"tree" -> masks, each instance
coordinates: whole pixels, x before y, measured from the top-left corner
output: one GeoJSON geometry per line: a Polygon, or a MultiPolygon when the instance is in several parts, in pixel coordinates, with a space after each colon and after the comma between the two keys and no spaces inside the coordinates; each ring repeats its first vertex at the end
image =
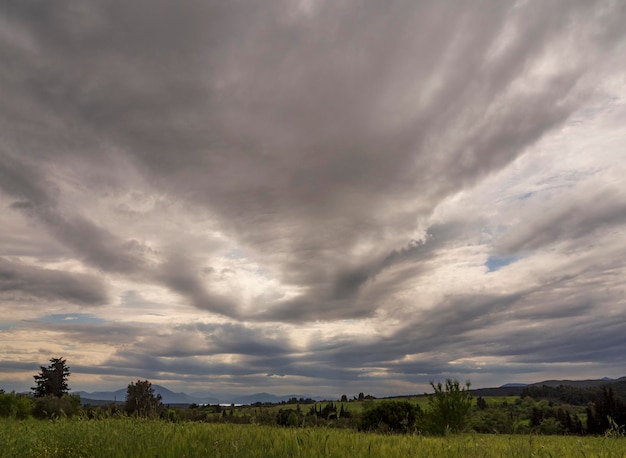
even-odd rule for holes
{"type": "Polygon", "coordinates": [[[626,405],[620,399],[615,397],[612,387],[603,386],[601,393],[592,406],[587,407],[587,434],[605,434],[605,432],[616,427],[618,428],[626,426],[626,405]]]}
{"type": "Polygon", "coordinates": [[[164,407],[162,403],[162,398],[160,394],[155,396],[152,384],[147,380],[143,381],[139,380],[135,383],[130,383],[127,388],[126,402],[125,406],[128,413],[143,417],[155,417],[159,415],[164,411],[164,407]]]}
{"type": "Polygon", "coordinates": [[[436,385],[431,381],[430,383],[435,393],[428,398],[429,410],[428,415],[430,432],[437,434],[443,434],[447,431],[456,432],[462,431],[466,424],[467,420],[472,404],[472,397],[469,391],[470,383],[468,380],[462,389],[458,380],[447,379],[444,387],[440,381],[436,385]]]}
{"type": "Polygon", "coordinates": [[[68,393],[70,389],[67,380],[71,373],[70,369],[66,364],[66,360],[62,358],[51,358],[49,367],[40,366],[40,374],[33,376],[37,385],[31,388],[34,392],[35,397],[53,396],[60,397],[68,393]]]}

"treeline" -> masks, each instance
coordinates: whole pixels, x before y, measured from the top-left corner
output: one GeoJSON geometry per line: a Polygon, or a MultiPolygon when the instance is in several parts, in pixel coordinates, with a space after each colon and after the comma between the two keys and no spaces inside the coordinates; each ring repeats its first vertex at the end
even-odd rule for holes
{"type": "Polygon", "coordinates": [[[80,397],[76,395],[69,395],[65,394],[59,397],[49,395],[40,397],[33,397],[29,395],[19,394],[14,392],[6,393],[0,389],[0,417],[20,419],[24,419],[32,416],[36,418],[43,419],[70,417],[82,411],[80,404],[80,397]]]}
{"type": "MultiPolygon", "coordinates": [[[[576,406],[585,406],[586,428],[582,427],[576,419],[570,420],[570,418],[557,410],[548,414],[542,412],[543,418],[556,418],[566,432],[576,434],[602,434],[608,430],[614,429],[618,430],[626,428],[626,403],[616,392],[615,387],[621,394],[624,383],[617,383],[597,387],[579,388],[563,385],[557,387],[541,386],[534,386],[525,388],[522,393],[522,397],[527,397],[546,400],[551,404],[558,402],[576,406]]],[[[535,413],[532,421],[539,415],[535,413]]]]}
{"type": "Polygon", "coordinates": [[[41,366],[41,371],[34,377],[36,384],[32,389],[32,396],[0,391],[0,417],[23,419],[31,416],[37,418],[58,418],[78,415],[86,419],[114,418],[132,416],[167,420],[174,422],[187,421],[249,423],[287,427],[325,426],[383,433],[418,433],[437,435],[466,431],[485,433],[533,433],[542,434],[593,435],[608,434],[624,436],[626,429],[626,401],[609,385],[592,388],[536,386],[525,387],[519,397],[507,398],[484,398],[480,395],[474,404],[469,381],[463,387],[458,381],[449,379],[444,383],[430,383],[434,393],[428,395],[423,406],[404,400],[378,399],[361,393],[350,400],[344,394],[339,402],[316,402],[309,398],[291,399],[278,405],[260,403],[245,407],[201,406],[194,405],[187,409],[166,407],[148,380],[139,380],[128,385],[125,403],[105,406],[81,406],[79,395],[69,395],[68,377],[71,373],[63,358],[52,358],[48,367],[41,366]]]}
{"type": "Polygon", "coordinates": [[[300,427],[321,426],[337,428],[348,428],[381,433],[417,433],[440,435],[450,432],[460,432],[466,429],[472,405],[472,397],[468,390],[469,382],[463,387],[457,380],[448,380],[444,383],[431,384],[434,390],[433,394],[429,395],[427,408],[423,409],[418,405],[407,401],[393,400],[375,400],[374,396],[359,395],[347,402],[347,396],[342,396],[341,402],[324,402],[284,408],[285,404],[273,405],[255,405],[248,407],[195,406],[187,411],[169,411],[169,420],[193,420],[210,422],[247,423],[288,427],[300,427]]]}
{"type": "Polygon", "coordinates": [[[522,398],[529,397],[536,399],[546,399],[574,405],[585,405],[594,402],[602,392],[601,387],[579,388],[566,385],[562,385],[555,387],[543,385],[544,386],[532,386],[524,387],[520,395],[522,398]]]}
{"type": "Polygon", "coordinates": [[[471,429],[477,432],[558,434],[569,435],[592,435],[613,434],[624,436],[626,429],[626,403],[617,395],[609,385],[591,388],[578,388],[564,385],[559,387],[535,386],[525,388],[521,396],[512,403],[504,401],[497,403],[489,402],[480,396],[477,400],[477,405],[471,416],[471,429]]]}

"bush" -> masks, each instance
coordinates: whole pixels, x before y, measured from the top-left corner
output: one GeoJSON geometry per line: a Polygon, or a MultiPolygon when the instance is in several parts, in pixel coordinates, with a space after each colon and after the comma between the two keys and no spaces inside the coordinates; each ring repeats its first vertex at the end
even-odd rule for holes
{"type": "Polygon", "coordinates": [[[539,429],[540,433],[544,435],[553,435],[562,434],[562,426],[558,420],[554,417],[550,417],[542,420],[539,429]]]}
{"type": "Polygon", "coordinates": [[[284,426],[295,427],[299,425],[300,421],[300,416],[296,410],[292,409],[280,409],[277,414],[276,421],[277,425],[284,426]]]}
{"type": "Polygon", "coordinates": [[[34,406],[32,413],[34,417],[42,419],[49,419],[65,417],[71,417],[80,410],[80,397],[76,395],[64,395],[60,397],[49,395],[46,396],[35,398],[34,406]]]}
{"type": "Polygon", "coordinates": [[[359,429],[366,431],[391,432],[394,433],[406,433],[414,430],[417,421],[421,414],[421,410],[418,406],[405,401],[383,401],[374,405],[363,413],[359,429]]]}
{"type": "Polygon", "coordinates": [[[454,433],[460,432],[465,428],[472,405],[472,397],[469,391],[470,383],[468,380],[463,389],[457,380],[447,379],[445,385],[439,382],[435,385],[432,381],[431,384],[434,390],[434,394],[429,396],[428,400],[429,404],[429,411],[427,417],[427,431],[433,434],[440,435],[446,434],[449,431],[454,433]]]}
{"type": "Polygon", "coordinates": [[[155,395],[155,391],[151,383],[147,380],[139,380],[135,383],[130,383],[127,388],[126,400],[125,405],[127,413],[141,417],[153,418],[163,415],[165,408],[162,402],[162,398],[160,394],[155,395]]]}
{"type": "Polygon", "coordinates": [[[0,393],[0,417],[4,417],[20,419],[25,419],[30,415],[33,405],[31,398],[28,396],[20,395],[13,392],[11,393],[0,393]]]}

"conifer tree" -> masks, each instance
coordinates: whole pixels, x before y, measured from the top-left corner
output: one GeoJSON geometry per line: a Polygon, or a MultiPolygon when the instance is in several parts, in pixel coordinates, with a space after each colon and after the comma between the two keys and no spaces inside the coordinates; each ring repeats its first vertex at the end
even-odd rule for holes
{"type": "Polygon", "coordinates": [[[40,373],[34,376],[36,386],[31,388],[35,397],[53,396],[60,397],[68,393],[70,389],[67,380],[71,373],[70,369],[66,364],[66,360],[62,358],[51,358],[49,367],[40,366],[40,373]]]}

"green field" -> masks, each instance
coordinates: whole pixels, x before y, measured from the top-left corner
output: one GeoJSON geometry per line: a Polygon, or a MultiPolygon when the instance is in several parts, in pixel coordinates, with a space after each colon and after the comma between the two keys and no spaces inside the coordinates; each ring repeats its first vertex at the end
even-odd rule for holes
{"type": "MultiPolygon", "coordinates": [[[[402,396],[390,398],[367,400],[361,402],[353,401],[346,402],[334,401],[319,401],[312,404],[299,404],[302,411],[307,412],[313,404],[320,409],[330,403],[334,404],[338,409],[342,407],[347,411],[355,414],[359,414],[372,405],[389,400],[407,401],[420,406],[423,410],[428,408],[428,396],[424,395],[420,396],[402,396]]],[[[235,416],[251,416],[255,415],[260,411],[275,413],[282,409],[295,409],[298,404],[273,404],[273,405],[261,407],[255,406],[239,406],[232,410],[235,416]]],[[[512,404],[519,400],[519,396],[492,396],[484,398],[492,405],[498,405],[505,402],[512,404]]],[[[473,398],[472,403],[476,405],[477,398],[473,398]]],[[[220,414],[214,414],[214,416],[219,418],[220,414]]],[[[229,406],[224,408],[229,411],[229,406]]]]}
{"type": "Polygon", "coordinates": [[[4,458],[49,457],[290,457],[465,457],[626,457],[626,438],[608,437],[524,436],[467,434],[438,438],[413,435],[381,435],[323,428],[286,428],[249,425],[194,423],[173,423],[157,420],[141,420],[128,418],[98,420],[66,419],[51,421],[1,419],[0,424],[0,456],[4,458]]]}

